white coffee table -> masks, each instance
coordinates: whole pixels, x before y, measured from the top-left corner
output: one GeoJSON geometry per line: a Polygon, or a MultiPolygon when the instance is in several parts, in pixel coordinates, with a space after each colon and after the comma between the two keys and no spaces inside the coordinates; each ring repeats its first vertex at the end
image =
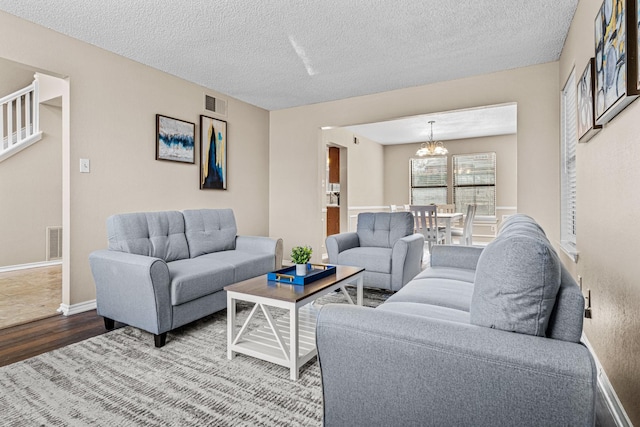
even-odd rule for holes
{"type": "Polygon", "coordinates": [[[318,309],[311,304],[318,298],[340,289],[349,303],[354,304],[345,288],[346,284],[355,283],[357,287],[357,305],[363,305],[363,281],[364,269],[359,267],[336,266],[336,273],[306,285],[293,285],[267,280],[267,274],[224,287],[227,292],[228,327],[227,332],[227,357],[232,360],[238,352],[290,368],[290,379],[298,380],[300,367],[318,354],[315,345],[315,326],[318,309]],[[239,331],[237,331],[237,320],[236,305],[237,301],[251,302],[255,304],[239,331]],[[248,327],[258,308],[262,311],[267,321],[266,325],[250,331],[248,327]],[[268,307],[276,307],[288,310],[290,315],[279,319],[274,319],[268,307]]]}

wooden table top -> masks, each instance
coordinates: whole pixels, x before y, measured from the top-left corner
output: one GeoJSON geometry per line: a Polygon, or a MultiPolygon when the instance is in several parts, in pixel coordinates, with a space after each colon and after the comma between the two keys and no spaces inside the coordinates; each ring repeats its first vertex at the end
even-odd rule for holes
{"type": "Polygon", "coordinates": [[[336,273],[305,285],[296,285],[267,280],[267,274],[243,281],[224,287],[224,290],[234,292],[290,302],[297,302],[306,298],[322,290],[339,282],[354,276],[364,270],[364,268],[358,267],[336,265],[336,273]]]}

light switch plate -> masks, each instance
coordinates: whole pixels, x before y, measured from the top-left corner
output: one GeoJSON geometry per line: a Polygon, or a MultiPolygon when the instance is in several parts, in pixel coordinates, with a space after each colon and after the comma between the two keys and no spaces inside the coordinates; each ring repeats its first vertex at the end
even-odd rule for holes
{"type": "Polygon", "coordinates": [[[80,159],[80,172],[83,173],[90,173],[90,160],[88,159],[80,159]]]}

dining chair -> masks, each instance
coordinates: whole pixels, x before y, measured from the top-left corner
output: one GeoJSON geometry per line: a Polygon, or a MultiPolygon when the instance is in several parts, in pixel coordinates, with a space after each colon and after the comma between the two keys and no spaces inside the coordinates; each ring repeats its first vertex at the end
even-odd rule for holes
{"type": "Polygon", "coordinates": [[[414,222],[415,232],[423,234],[430,250],[434,244],[440,244],[445,242],[445,234],[442,228],[438,227],[437,222],[437,205],[410,205],[410,210],[414,217],[414,222]]]}
{"type": "Polygon", "coordinates": [[[464,225],[462,228],[458,227],[451,227],[451,237],[456,236],[460,238],[459,245],[472,246],[473,223],[475,216],[477,205],[473,204],[467,205],[467,212],[466,216],[464,220],[464,225]]]}
{"type": "Polygon", "coordinates": [[[437,205],[437,212],[440,213],[454,213],[455,211],[455,205],[453,204],[441,204],[437,205]]]}

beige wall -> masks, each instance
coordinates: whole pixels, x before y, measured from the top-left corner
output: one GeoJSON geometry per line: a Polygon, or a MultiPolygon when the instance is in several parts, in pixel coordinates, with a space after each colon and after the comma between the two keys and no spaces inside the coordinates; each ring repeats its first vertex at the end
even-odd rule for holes
{"type": "MultiPolygon", "coordinates": [[[[496,205],[503,207],[517,207],[517,136],[514,134],[497,136],[447,141],[443,142],[449,152],[448,161],[450,168],[452,162],[451,155],[492,152],[496,152],[496,205]]],[[[385,159],[385,204],[394,204],[401,205],[410,203],[410,159],[416,157],[415,153],[421,144],[385,145],[384,155],[385,159]]],[[[452,188],[452,174],[449,174],[449,190],[452,188]]],[[[449,197],[451,204],[453,196],[450,190],[449,197]]]]}
{"type": "MultiPolygon", "coordinates": [[[[43,104],[40,108],[40,126],[44,136],[39,142],[0,163],[0,242],[0,267],[41,262],[46,260],[46,226],[62,226],[62,169],[61,146],[61,109],[43,104]]],[[[22,65],[0,59],[0,98],[32,83],[34,79],[34,71],[22,65]]]]}
{"type": "Polygon", "coordinates": [[[271,167],[270,172],[270,233],[284,237],[286,252],[292,245],[303,244],[322,246],[322,208],[317,191],[321,188],[318,171],[319,157],[323,155],[317,148],[321,126],[342,126],[374,122],[427,113],[511,102],[518,103],[518,140],[517,167],[518,210],[536,217],[553,241],[559,240],[559,139],[558,62],[418,87],[276,111],[272,111],[270,117],[270,157],[286,163],[288,167],[271,167]],[[292,193],[298,195],[300,200],[293,209],[286,202],[292,193]]]}
{"type": "MultiPolygon", "coordinates": [[[[640,213],[640,200],[637,187],[640,180],[640,123],[637,118],[640,113],[640,103],[636,101],[609,122],[601,132],[585,144],[578,144],[577,153],[577,247],[579,254],[577,265],[565,258],[567,265],[578,275],[582,275],[584,288],[591,290],[593,313],[592,319],[585,319],[585,333],[633,424],[640,425],[640,316],[637,311],[640,304],[640,265],[637,260],[640,252],[640,222],[636,219],[640,213]]],[[[558,92],[563,85],[575,65],[576,79],[580,77],[589,59],[594,56],[594,19],[602,2],[598,0],[584,0],[579,3],[560,61],[560,78],[558,92]]]]}
{"type": "Polygon", "coordinates": [[[33,82],[34,78],[34,71],[20,64],[0,58],[0,98],[1,98],[27,86],[33,82]]]}
{"type": "MultiPolygon", "coordinates": [[[[384,180],[384,151],[382,145],[369,139],[358,136],[358,144],[354,144],[354,134],[345,128],[322,130],[322,138],[325,144],[331,144],[346,148],[347,152],[347,199],[348,206],[378,206],[383,204],[384,180]]],[[[341,167],[343,162],[341,158],[341,167]]]]}
{"type": "MultiPolygon", "coordinates": [[[[63,135],[63,159],[68,167],[63,173],[63,200],[68,200],[65,217],[70,224],[67,241],[69,253],[65,278],[69,288],[63,299],[65,304],[76,304],[95,298],[95,290],[88,263],[88,255],[93,250],[106,247],[106,219],[109,215],[122,212],[225,207],[234,208],[240,234],[267,235],[269,230],[269,140],[269,115],[267,111],[224,96],[228,101],[228,191],[199,190],[199,170],[197,165],[185,164],[155,160],[155,117],[157,113],[196,123],[196,135],[199,131],[199,114],[205,114],[203,96],[204,88],[38,26],[0,11],[0,38],[13,42],[0,44],[0,57],[56,74],[68,77],[70,85],[70,142],[66,148],[63,135]],[[80,174],[78,167],[79,158],[90,158],[91,174],[80,174]]],[[[221,96],[213,91],[206,91],[214,96],[221,96]]]]}
{"type": "Polygon", "coordinates": [[[62,114],[60,108],[44,105],[40,106],[40,121],[43,137],[40,141],[0,163],[0,242],[0,267],[41,262],[46,261],[46,226],[62,226],[62,160],[61,129],[62,114]]]}

